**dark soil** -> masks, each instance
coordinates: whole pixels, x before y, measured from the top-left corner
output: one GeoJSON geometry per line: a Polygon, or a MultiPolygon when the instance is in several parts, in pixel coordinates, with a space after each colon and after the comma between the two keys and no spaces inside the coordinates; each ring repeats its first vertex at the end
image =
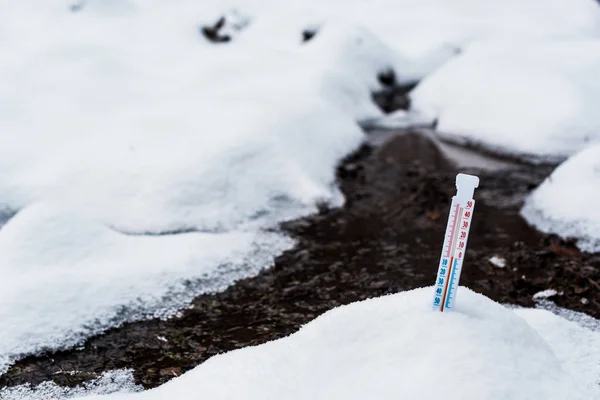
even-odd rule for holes
{"type": "MultiPolygon", "coordinates": [[[[299,241],[297,246],[276,258],[274,266],[256,277],[240,281],[222,293],[198,297],[191,308],[178,317],[166,321],[152,320],[126,324],[89,339],[82,348],[28,357],[18,362],[0,378],[0,386],[52,380],[62,385],[73,385],[97,376],[104,371],[117,368],[132,368],[137,382],[148,388],[159,385],[191,369],[215,354],[276,339],[293,333],[302,325],[334,307],[364,299],[432,284],[436,274],[450,201],[455,191],[454,180],[457,170],[440,152],[436,144],[420,134],[397,135],[378,148],[365,146],[342,162],[338,170],[339,183],[348,203],[341,209],[324,209],[317,215],[284,224],[282,228],[299,241]]],[[[561,293],[554,299],[558,305],[600,317],[600,255],[581,254],[572,244],[536,232],[523,221],[518,213],[522,198],[548,175],[552,168],[548,166],[518,166],[502,171],[462,170],[480,175],[481,184],[476,193],[476,205],[469,245],[461,283],[500,302],[532,306],[532,294],[551,287],[561,293]],[[493,267],[488,260],[495,255],[506,258],[506,268],[493,267]]]]}

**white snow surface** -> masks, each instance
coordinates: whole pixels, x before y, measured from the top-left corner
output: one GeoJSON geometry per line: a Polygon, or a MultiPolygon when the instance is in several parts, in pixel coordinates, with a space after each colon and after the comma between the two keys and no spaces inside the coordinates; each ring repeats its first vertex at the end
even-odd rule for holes
{"type": "Polygon", "coordinates": [[[489,261],[494,267],[499,268],[505,268],[506,266],[506,259],[503,258],[499,256],[495,255],[495,256],[490,257],[489,261]]]}
{"type": "MultiPolygon", "coordinates": [[[[457,0],[450,2],[443,0],[375,0],[366,2],[359,0],[288,0],[279,2],[259,0],[240,0],[226,2],[242,10],[253,9],[257,22],[266,14],[268,23],[280,31],[298,36],[297,26],[327,26],[332,19],[355,21],[368,27],[374,34],[399,53],[411,60],[416,61],[421,73],[430,71],[455,51],[479,40],[501,37],[517,39],[532,38],[598,37],[600,33],[600,11],[596,2],[591,0],[457,0]]],[[[405,71],[398,71],[405,74],[408,66],[404,65],[405,71]]]]}
{"type": "Polygon", "coordinates": [[[571,310],[560,307],[550,300],[544,299],[534,301],[536,308],[548,311],[556,315],[569,321],[574,322],[578,325],[594,332],[600,333],[600,320],[594,318],[584,313],[571,310]]]}
{"type": "MultiPolygon", "coordinates": [[[[271,264],[272,258],[293,243],[279,234],[264,232],[281,221],[315,211],[315,202],[323,200],[339,205],[343,200],[333,183],[336,163],[361,142],[363,135],[356,121],[382,116],[370,99],[378,71],[394,68],[402,81],[424,77],[473,42],[503,38],[574,41],[600,37],[600,7],[592,0],[459,0],[450,4],[445,0],[312,1],[122,0],[25,0],[0,3],[0,246],[0,374],[17,357],[49,348],[69,347],[89,335],[131,319],[168,314],[202,292],[220,290],[238,278],[252,275],[271,264]],[[227,28],[233,42],[218,46],[207,42],[197,31],[201,24],[213,23],[225,12],[234,20],[227,28]],[[301,31],[308,27],[319,30],[313,41],[301,44],[301,31]]],[[[591,45],[575,46],[591,53],[582,57],[581,68],[593,68],[596,52],[591,45]]]]}
{"type": "Polygon", "coordinates": [[[18,355],[58,346],[75,345],[89,335],[127,320],[156,316],[168,316],[170,312],[183,306],[197,293],[223,289],[238,277],[256,273],[272,262],[272,253],[286,249],[290,240],[272,233],[245,231],[234,231],[222,233],[191,233],[162,236],[130,236],[114,231],[102,223],[77,214],[76,210],[66,210],[48,203],[38,203],[21,210],[0,232],[0,269],[5,278],[0,281],[0,318],[3,328],[0,332],[0,366],[6,367],[18,355]]]}
{"type": "Polygon", "coordinates": [[[600,77],[597,73],[600,68],[600,40],[581,38],[550,41],[510,41],[500,40],[479,42],[426,78],[411,94],[414,109],[438,120],[437,130],[450,140],[469,142],[501,153],[523,157],[535,161],[556,161],[564,159],[594,142],[600,141],[600,115],[597,111],[597,105],[600,101],[600,77]]]}
{"type": "Polygon", "coordinates": [[[566,238],[570,237],[577,239],[577,246],[584,251],[595,252],[600,252],[600,143],[586,149],[575,155],[555,169],[551,175],[529,196],[521,212],[524,218],[538,229],[545,232],[553,233],[566,238]]]}
{"type": "MultiPolygon", "coordinates": [[[[591,399],[600,397],[600,332],[594,332],[543,310],[527,309],[509,309],[465,288],[461,288],[456,311],[449,313],[432,312],[429,306],[432,288],[424,288],[369,300],[334,309],[313,321],[291,336],[258,346],[234,351],[216,356],[189,372],[156,389],[140,393],[111,395],[105,398],[112,400],[146,400],[202,398],[219,399],[379,399],[383,400],[403,398],[424,400],[444,398],[450,400],[591,399]]],[[[103,398],[92,396],[85,399],[103,398]]]]}
{"type": "Polygon", "coordinates": [[[547,289],[542,291],[541,291],[534,294],[532,298],[534,299],[532,300],[539,300],[548,298],[554,296],[555,296],[559,293],[555,290],[553,289],[547,289]]]}

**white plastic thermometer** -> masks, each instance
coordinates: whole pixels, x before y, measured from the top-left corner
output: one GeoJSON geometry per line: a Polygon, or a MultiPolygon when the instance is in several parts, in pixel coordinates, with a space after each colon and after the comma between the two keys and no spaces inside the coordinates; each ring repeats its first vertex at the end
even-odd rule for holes
{"type": "Polygon", "coordinates": [[[478,187],[479,183],[478,177],[461,173],[457,175],[456,180],[457,193],[452,199],[451,207],[436,281],[434,287],[433,310],[448,311],[453,309],[455,299],[467,245],[467,241],[475,202],[473,199],[474,189],[478,187]]]}

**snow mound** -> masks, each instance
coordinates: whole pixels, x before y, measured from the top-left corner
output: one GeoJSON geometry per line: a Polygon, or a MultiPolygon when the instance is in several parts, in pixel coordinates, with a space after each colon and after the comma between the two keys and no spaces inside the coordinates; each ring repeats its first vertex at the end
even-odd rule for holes
{"type": "MultiPolygon", "coordinates": [[[[552,310],[559,314],[539,309],[532,309],[520,308],[514,310],[515,314],[524,319],[541,337],[551,348],[553,353],[560,362],[563,370],[571,375],[574,380],[572,389],[581,388],[583,393],[587,394],[588,399],[600,399],[600,329],[600,321],[583,314],[563,309],[559,309],[555,306],[552,310]]],[[[565,398],[572,399],[570,395],[565,398]]]]}
{"type": "Polygon", "coordinates": [[[600,8],[595,0],[457,0],[450,2],[443,0],[380,0],[367,2],[358,0],[329,0],[325,2],[317,0],[302,0],[279,2],[259,0],[253,2],[246,0],[243,7],[253,7],[258,3],[262,4],[265,14],[273,15],[274,6],[284,8],[288,17],[278,21],[280,26],[292,24],[299,19],[306,18],[326,25],[333,17],[357,21],[366,26],[396,51],[413,59],[428,54],[435,54],[443,58],[444,51],[464,47],[477,40],[507,35],[517,40],[529,37],[543,38],[600,36],[600,8]]]}
{"type": "Polygon", "coordinates": [[[149,400],[199,398],[222,399],[244,398],[261,399],[396,399],[400,398],[425,400],[442,398],[451,400],[590,399],[600,395],[596,381],[600,368],[598,347],[600,334],[589,331],[542,310],[510,310],[483,296],[462,287],[456,313],[432,313],[429,304],[432,288],[424,288],[389,296],[368,300],[332,310],[303,327],[300,331],[284,339],[216,356],[189,372],[156,389],[132,395],[114,394],[110,399],[145,399],[149,400]]]}
{"type": "Polygon", "coordinates": [[[600,41],[583,39],[548,42],[523,42],[488,41],[473,46],[425,79],[412,94],[413,108],[438,120],[438,131],[444,136],[456,141],[465,141],[507,154],[520,156],[533,160],[561,160],[575,153],[591,143],[600,140],[600,116],[596,109],[600,99],[600,76],[596,73],[600,68],[600,41]]]}
{"type": "Polygon", "coordinates": [[[234,231],[222,233],[208,233],[194,232],[176,235],[156,236],[125,235],[98,222],[51,204],[39,203],[28,207],[12,218],[0,232],[0,274],[4,277],[0,282],[0,320],[6,329],[0,330],[0,369],[7,367],[9,363],[20,356],[42,350],[75,345],[87,337],[122,322],[147,317],[163,317],[184,306],[197,294],[224,289],[235,280],[257,273],[272,262],[272,256],[290,247],[293,241],[275,233],[234,231]]]}
{"type": "Polygon", "coordinates": [[[584,313],[563,308],[558,306],[554,302],[544,299],[535,302],[535,308],[548,311],[557,316],[563,319],[574,322],[578,325],[594,332],[600,333],[600,320],[594,318],[584,313]]]}
{"type": "Polygon", "coordinates": [[[528,198],[521,212],[524,218],[538,229],[544,232],[556,234],[564,238],[576,238],[578,247],[585,251],[600,253],[600,144],[589,147],[575,155],[559,166],[528,198]]]}

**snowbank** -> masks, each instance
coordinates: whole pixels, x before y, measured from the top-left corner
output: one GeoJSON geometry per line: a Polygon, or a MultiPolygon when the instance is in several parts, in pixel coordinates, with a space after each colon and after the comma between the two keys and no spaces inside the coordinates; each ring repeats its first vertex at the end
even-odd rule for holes
{"type": "Polygon", "coordinates": [[[599,397],[600,390],[596,384],[600,369],[600,333],[590,331],[543,310],[511,310],[465,288],[461,288],[457,311],[452,313],[437,313],[430,310],[431,287],[356,303],[330,311],[289,337],[255,347],[242,349],[214,357],[193,370],[156,389],[137,394],[117,394],[107,397],[112,400],[131,399],[147,400],[200,398],[221,399],[243,398],[248,399],[393,399],[404,398],[426,400],[443,398],[451,400],[588,399],[599,397]]]}
{"type": "MultiPolygon", "coordinates": [[[[524,319],[550,347],[566,373],[570,374],[573,379],[572,387],[575,392],[579,388],[586,394],[588,399],[600,398],[600,349],[600,321],[580,313],[575,313],[569,310],[559,309],[554,305],[554,310],[564,315],[564,318],[545,310],[535,309],[515,309],[514,313],[524,319]],[[568,318],[578,322],[571,322],[565,318],[568,318]],[[586,324],[589,328],[581,327],[586,324]]],[[[566,395],[569,399],[573,397],[566,395]]]]}
{"type": "Polygon", "coordinates": [[[597,73],[600,68],[600,40],[567,40],[550,42],[483,42],[473,46],[460,56],[445,65],[423,81],[412,94],[414,109],[438,120],[437,130],[449,139],[470,142],[497,151],[536,160],[560,160],[582,149],[592,142],[600,140],[600,116],[597,112],[597,105],[600,101],[600,78],[597,73]]]}
{"type": "Polygon", "coordinates": [[[0,232],[0,270],[3,278],[0,282],[0,320],[4,329],[0,330],[0,366],[5,367],[20,355],[37,352],[43,349],[74,345],[91,335],[122,322],[147,317],[163,317],[182,307],[198,293],[224,289],[235,280],[258,272],[272,262],[272,256],[291,246],[291,240],[273,233],[236,231],[221,233],[207,233],[195,232],[176,235],[156,236],[125,235],[115,231],[103,224],[80,215],[76,211],[45,203],[28,206],[8,222],[0,232]]]}
{"type": "Polygon", "coordinates": [[[597,36],[600,32],[600,11],[596,2],[592,0],[550,0],[508,0],[504,1],[492,0],[481,1],[475,0],[458,0],[450,3],[443,0],[382,0],[370,2],[334,0],[322,6],[318,3],[321,9],[326,8],[330,15],[341,14],[347,18],[357,19],[372,29],[378,36],[383,38],[401,53],[410,56],[422,55],[437,51],[441,53],[442,47],[461,48],[479,40],[502,36],[507,36],[517,40],[529,37],[543,38],[597,36]]]}
{"type": "Polygon", "coordinates": [[[397,52],[414,60],[425,61],[421,56],[444,56],[444,49],[449,50],[465,46],[477,40],[501,36],[509,36],[519,40],[525,37],[546,38],[596,36],[600,34],[600,11],[595,0],[482,0],[457,0],[450,3],[443,0],[379,0],[367,2],[354,0],[330,0],[326,2],[315,0],[290,0],[283,2],[253,0],[229,1],[230,6],[256,14],[255,22],[261,23],[265,20],[278,31],[286,33],[286,37],[299,34],[297,28],[310,25],[325,26],[332,19],[341,19],[357,21],[366,26],[397,52]]]}
{"type": "Polygon", "coordinates": [[[529,196],[521,213],[528,222],[543,232],[554,233],[565,238],[571,237],[576,238],[578,247],[585,251],[600,253],[600,144],[588,148],[574,156],[562,164],[529,196]]]}

